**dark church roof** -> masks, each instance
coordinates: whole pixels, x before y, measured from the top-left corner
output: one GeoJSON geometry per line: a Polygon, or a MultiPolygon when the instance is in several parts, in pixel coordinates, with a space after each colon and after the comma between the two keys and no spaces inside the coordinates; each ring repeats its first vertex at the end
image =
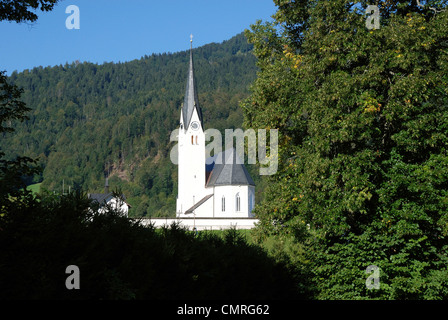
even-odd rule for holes
{"type": "Polygon", "coordinates": [[[97,202],[101,205],[105,204],[110,197],[112,197],[113,194],[111,193],[91,193],[93,194],[88,194],[88,198],[93,200],[97,202]]]}
{"type": "MultiPolygon", "coordinates": [[[[104,188],[105,193],[90,193],[88,194],[88,198],[93,200],[94,201],[99,202],[97,203],[101,206],[107,204],[108,200],[112,199],[114,197],[114,193],[113,192],[109,192],[109,187],[108,178],[106,178],[105,185],[105,190],[104,188]]],[[[131,206],[126,202],[126,198],[123,193],[120,196],[121,200],[125,202],[130,208],[131,206]]]]}
{"type": "Polygon", "coordinates": [[[213,196],[213,194],[211,194],[206,196],[198,202],[185,212],[185,214],[194,213],[194,210],[200,206],[213,196]]]}
{"type": "Polygon", "coordinates": [[[206,166],[206,171],[209,175],[206,187],[229,185],[250,185],[255,186],[255,184],[240,158],[238,156],[235,149],[231,148],[212,157],[207,159],[206,166]]]}
{"type": "Polygon", "coordinates": [[[192,51],[192,46],[190,49],[190,62],[187,81],[186,87],[186,91],[182,108],[182,113],[184,128],[184,130],[187,130],[189,126],[193,113],[194,109],[196,109],[202,126],[202,114],[201,110],[199,106],[198,97],[195,78],[194,73],[193,56],[192,51]]]}

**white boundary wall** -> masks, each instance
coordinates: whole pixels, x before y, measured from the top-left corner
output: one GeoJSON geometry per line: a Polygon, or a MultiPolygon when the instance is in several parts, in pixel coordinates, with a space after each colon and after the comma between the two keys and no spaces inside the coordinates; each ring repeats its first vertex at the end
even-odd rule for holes
{"type": "Polygon", "coordinates": [[[169,227],[173,222],[192,230],[196,227],[196,230],[218,230],[234,228],[237,229],[253,229],[260,220],[253,218],[186,218],[141,218],[140,220],[142,225],[148,225],[153,224],[157,228],[163,227],[165,225],[169,227]]]}

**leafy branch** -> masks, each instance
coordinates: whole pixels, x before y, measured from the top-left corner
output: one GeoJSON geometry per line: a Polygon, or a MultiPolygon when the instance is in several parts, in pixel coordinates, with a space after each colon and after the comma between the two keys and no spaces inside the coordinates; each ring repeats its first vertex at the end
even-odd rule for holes
{"type": "MultiPolygon", "coordinates": [[[[447,9],[439,9],[434,7],[428,6],[427,8],[433,11],[434,11],[435,14],[445,11],[447,9]]],[[[416,0],[417,2],[417,6],[424,8],[426,7],[426,5],[422,5],[420,2],[420,0],[416,0]]]]}

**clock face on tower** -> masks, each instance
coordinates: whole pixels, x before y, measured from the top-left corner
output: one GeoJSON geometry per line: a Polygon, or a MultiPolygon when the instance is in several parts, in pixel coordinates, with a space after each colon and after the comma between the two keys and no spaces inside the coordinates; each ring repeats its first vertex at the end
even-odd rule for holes
{"type": "Polygon", "coordinates": [[[198,130],[199,128],[199,123],[196,121],[195,121],[191,123],[191,128],[194,130],[198,130]]]}

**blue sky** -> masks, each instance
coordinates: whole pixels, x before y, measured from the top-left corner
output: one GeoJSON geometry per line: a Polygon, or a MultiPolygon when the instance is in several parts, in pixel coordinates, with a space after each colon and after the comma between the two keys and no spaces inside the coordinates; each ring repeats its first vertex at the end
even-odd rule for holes
{"type": "Polygon", "coordinates": [[[63,0],[50,12],[38,12],[39,18],[35,23],[0,22],[0,70],[6,70],[9,75],[15,70],[20,71],[38,66],[52,66],[72,62],[76,60],[97,63],[127,61],[138,59],[146,54],[183,51],[189,48],[190,33],[194,35],[194,48],[212,42],[222,42],[241,32],[259,19],[267,21],[276,10],[272,0],[112,0],[63,0]],[[80,29],[66,29],[66,19],[71,15],[65,12],[68,5],[76,5],[80,12],[80,29]]]}

